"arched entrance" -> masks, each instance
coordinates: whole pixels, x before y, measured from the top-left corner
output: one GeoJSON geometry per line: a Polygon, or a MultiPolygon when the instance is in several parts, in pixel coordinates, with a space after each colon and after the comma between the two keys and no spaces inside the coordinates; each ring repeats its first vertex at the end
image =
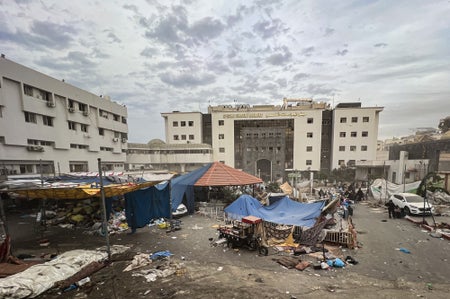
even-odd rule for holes
{"type": "Polygon", "coordinates": [[[261,159],[256,161],[256,175],[264,181],[266,182],[268,181],[272,181],[272,163],[270,160],[266,159],[261,159]]]}

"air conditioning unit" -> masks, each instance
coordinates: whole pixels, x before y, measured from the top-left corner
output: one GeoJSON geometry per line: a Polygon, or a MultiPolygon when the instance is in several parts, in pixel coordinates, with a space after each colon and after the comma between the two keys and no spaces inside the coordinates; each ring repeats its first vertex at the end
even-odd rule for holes
{"type": "Polygon", "coordinates": [[[89,112],[87,111],[83,111],[83,115],[86,116],[90,115],[89,114],[89,112]]]}
{"type": "Polygon", "coordinates": [[[55,103],[51,102],[47,102],[47,106],[50,107],[55,107],[55,103]]]}
{"type": "Polygon", "coordinates": [[[75,108],[74,107],[70,107],[69,106],[68,111],[72,113],[75,112],[75,108]]]}
{"type": "Polygon", "coordinates": [[[113,142],[118,142],[119,140],[119,138],[113,138],[113,142]]]}
{"type": "Polygon", "coordinates": [[[86,138],[90,138],[92,137],[88,134],[86,132],[83,136],[86,138]]]}
{"type": "Polygon", "coordinates": [[[127,141],[127,139],[126,138],[122,138],[122,143],[126,143],[127,141]]]}

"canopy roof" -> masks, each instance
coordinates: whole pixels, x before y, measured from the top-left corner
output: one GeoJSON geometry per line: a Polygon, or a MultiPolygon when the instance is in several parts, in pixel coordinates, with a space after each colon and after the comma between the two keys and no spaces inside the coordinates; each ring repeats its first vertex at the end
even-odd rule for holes
{"type": "MultiPolygon", "coordinates": [[[[91,184],[81,185],[74,187],[73,186],[67,187],[56,187],[32,188],[9,190],[7,191],[13,192],[31,199],[45,198],[50,199],[87,199],[93,197],[101,197],[101,190],[99,185],[91,184]]],[[[162,181],[156,181],[137,183],[111,184],[104,187],[105,197],[109,197],[121,195],[140,189],[153,186],[161,182],[162,181]]]]}
{"type": "Polygon", "coordinates": [[[219,162],[214,162],[204,174],[195,182],[194,186],[235,186],[248,185],[262,183],[262,180],[259,178],[237,169],[231,167],[219,162]]]}

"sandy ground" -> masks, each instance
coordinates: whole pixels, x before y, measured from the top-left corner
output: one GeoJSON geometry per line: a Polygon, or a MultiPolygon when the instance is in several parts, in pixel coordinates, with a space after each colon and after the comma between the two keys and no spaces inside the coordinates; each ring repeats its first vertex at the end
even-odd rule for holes
{"type": "MultiPolygon", "coordinates": [[[[124,254],[113,257],[111,265],[92,275],[90,283],[77,289],[63,293],[53,290],[39,296],[38,298],[232,298],[337,298],[345,297],[358,298],[447,298],[450,291],[448,258],[450,258],[450,243],[444,240],[431,238],[419,228],[403,219],[385,221],[387,215],[383,209],[374,209],[365,204],[355,207],[354,221],[359,233],[359,241],[362,247],[356,250],[337,248],[344,257],[349,255],[360,261],[356,266],[349,265],[342,269],[316,270],[309,268],[303,271],[288,269],[277,263],[272,259],[284,254],[271,249],[268,256],[261,256],[244,248],[232,249],[222,245],[214,246],[212,241],[218,238],[216,226],[223,223],[204,216],[197,215],[182,217],[182,230],[169,233],[154,226],[141,228],[134,235],[118,234],[110,237],[111,244],[127,245],[131,248],[124,254]],[[163,268],[167,261],[158,261],[148,266],[128,272],[122,271],[128,266],[135,255],[139,253],[149,254],[167,249],[173,254],[169,261],[178,268],[178,272],[165,278],[158,277],[155,281],[148,281],[139,274],[150,269],[163,268]],[[408,255],[397,251],[398,247],[407,247],[412,253],[408,255]]],[[[53,228],[45,235],[51,242],[49,247],[41,249],[35,239],[15,240],[14,245],[14,254],[29,253],[34,254],[55,253],[77,248],[93,249],[106,243],[102,237],[85,235],[81,231],[53,228]]],[[[15,225],[24,234],[26,223],[15,225]]],[[[313,258],[306,256],[302,258],[313,262],[313,258]]]]}

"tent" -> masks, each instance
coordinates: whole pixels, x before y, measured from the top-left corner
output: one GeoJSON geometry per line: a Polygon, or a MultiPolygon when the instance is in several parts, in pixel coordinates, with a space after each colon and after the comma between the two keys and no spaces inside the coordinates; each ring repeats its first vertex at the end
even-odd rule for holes
{"type": "Polygon", "coordinates": [[[292,200],[287,197],[282,198],[269,206],[264,206],[261,204],[254,198],[248,195],[242,195],[227,207],[224,210],[229,218],[238,219],[250,215],[262,218],[263,220],[279,224],[300,226],[307,227],[311,227],[315,224],[316,220],[320,215],[321,211],[325,204],[325,201],[321,201],[310,203],[300,203],[292,200]]]}
{"type": "Polygon", "coordinates": [[[186,200],[186,205],[189,213],[193,213],[195,208],[194,195],[194,187],[209,187],[232,186],[241,186],[262,183],[261,179],[244,172],[231,167],[219,162],[215,162],[206,165],[187,174],[172,179],[171,184],[172,210],[174,212],[183,201],[184,197],[186,200]]]}

